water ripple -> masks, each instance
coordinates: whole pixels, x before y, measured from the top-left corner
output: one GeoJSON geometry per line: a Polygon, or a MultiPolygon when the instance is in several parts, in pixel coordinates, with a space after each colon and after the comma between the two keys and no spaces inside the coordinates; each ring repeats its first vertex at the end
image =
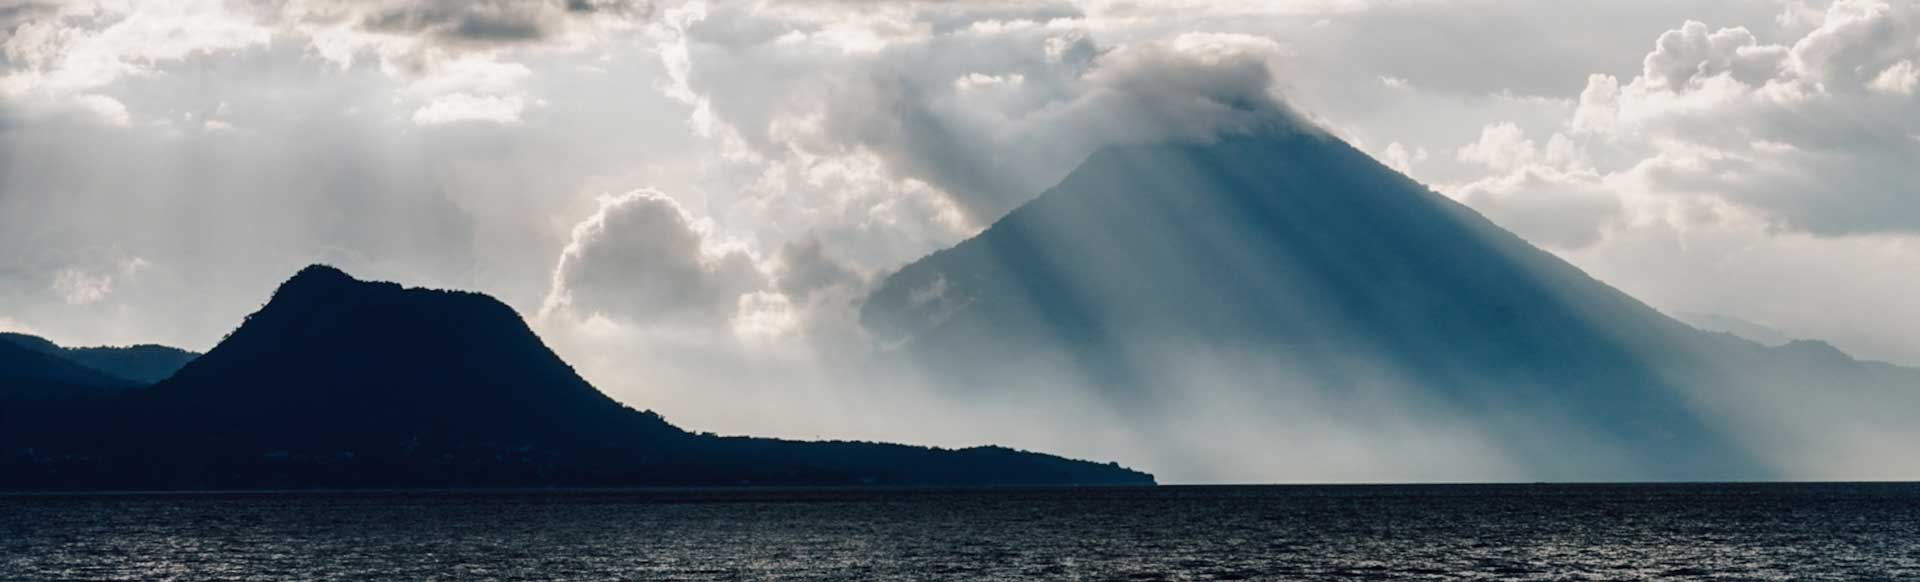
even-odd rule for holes
{"type": "Polygon", "coordinates": [[[886,490],[834,491],[776,490],[58,495],[0,496],[0,580],[478,580],[1264,580],[1297,579],[1498,580],[1920,580],[1920,484],[1779,485],[1629,485],[1254,487],[933,491],[886,490]]]}

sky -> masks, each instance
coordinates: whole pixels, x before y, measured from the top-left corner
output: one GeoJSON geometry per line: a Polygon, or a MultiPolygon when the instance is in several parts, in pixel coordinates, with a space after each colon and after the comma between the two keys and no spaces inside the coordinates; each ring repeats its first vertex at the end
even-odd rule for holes
{"type": "MultiPolygon", "coordinates": [[[[1831,343],[1859,357],[1919,365],[1920,361],[1920,89],[1920,3],[1909,0],[1618,0],[1582,3],[1475,0],[1067,1],[266,0],[0,2],[0,329],[32,332],[68,345],[159,343],[208,350],[301,265],[326,261],[363,278],[489,292],[511,305],[590,380],[620,399],[720,431],[800,436],[866,414],[828,392],[807,391],[862,338],[854,310],[880,276],[959,241],[1058,180],[1099,146],[1207,136],[1251,123],[1232,105],[1274,98],[1377,158],[1663,311],[1831,343]],[[805,423],[781,414],[803,404],[819,412],[805,423]]],[[[867,419],[857,434],[893,435],[901,427],[867,419]]]]}

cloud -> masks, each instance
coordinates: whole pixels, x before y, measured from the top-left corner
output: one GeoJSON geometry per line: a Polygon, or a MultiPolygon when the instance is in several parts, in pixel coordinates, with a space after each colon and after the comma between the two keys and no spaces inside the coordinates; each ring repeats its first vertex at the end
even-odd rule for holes
{"type": "Polygon", "coordinates": [[[55,275],[51,287],[53,291],[61,296],[63,300],[72,305],[84,305],[97,302],[111,294],[113,278],[109,275],[95,275],[74,269],[65,269],[55,275]]]}
{"type": "Polygon", "coordinates": [[[1874,90],[1892,95],[1905,96],[1910,96],[1914,95],[1916,88],[1920,88],[1920,67],[1916,67],[1914,60],[1905,60],[1894,64],[1883,71],[1869,83],[1869,87],[1874,90]]]}
{"type": "Polygon", "coordinates": [[[1526,138],[1522,130],[1514,123],[1501,123],[1484,128],[1478,141],[1461,147],[1455,156],[1459,161],[1482,164],[1495,171],[1505,171],[1526,167],[1539,161],[1540,151],[1534,142],[1526,138]]]}
{"type": "MultiPolygon", "coordinates": [[[[1025,96],[1039,107],[1017,104],[998,113],[980,111],[977,106],[988,99],[970,96],[939,99],[894,101],[886,110],[901,112],[897,118],[865,119],[840,137],[880,153],[897,172],[930,181],[945,190],[976,221],[992,220],[1051,184],[1093,150],[1106,145],[1170,140],[1199,141],[1302,124],[1275,94],[1268,60],[1281,51],[1271,40],[1235,35],[1182,35],[1169,42],[1113,47],[1083,65],[1061,63],[1060,67],[1084,66],[1084,72],[1058,76],[1053,86],[1025,96]]],[[[917,96],[919,87],[888,94],[895,99],[917,96]]]]}
{"type": "Polygon", "coordinates": [[[402,93],[422,102],[410,119],[417,125],[436,125],[459,122],[486,122],[502,124],[518,123],[529,104],[538,105],[538,99],[526,95],[524,86],[533,75],[532,70],[523,64],[499,61],[490,56],[468,55],[440,62],[431,74],[419,77],[407,84],[402,93]]]}
{"type": "Polygon", "coordinates": [[[522,48],[590,42],[592,35],[635,28],[653,18],[654,3],[644,0],[319,0],[307,2],[266,2],[255,10],[266,20],[314,38],[317,53],[346,67],[360,51],[371,51],[388,68],[416,66],[442,55],[483,53],[522,48]]]}
{"type": "Polygon", "coordinates": [[[0,94],[16,96],[38,93],[59,95],[99,88],[123,76],[150,74],[158,63],[264,44],[270,39],[270,31],[244,15],[228,10],[220,2],[191,0],[179,2],[153,2],[124,5],[97,5],[93,3],[67,3],[55,8],[27,3],[0,16],[9,34],[3,39],[7,70],[0,77],[0,94]]]}
{"type": "Polygon", "coordinates": [[[1175,139],[1201,139],[1299,122],[1278,96],[1272,65],[1287,49],[1271,39],[1241,34],[1201,33],[1102,47],[1075,22],[1069,9],[1023,12],[1001,4],[891,3],[875,5],[872,16],[843,18],[785,4],[758,10],[727,3],[683,22],[662,55],[679,74],[673,90],[697,106],[695,127],[718,127],[743,150],[733,157],[753,156],[774,163],[868,156],[882,161],[886,180],[915,180],[932,186],[976,228],[1053,184],[1094,149],[1108,144],[1175,139]]]}
{"type": "Polygon", "coordinates": [[[782,247],[776,258],[776,286],[783,295],[799,300],[805,300],[814,294],[838,287],[851,287],[863,291],[869,277],[856,267],[828,253],[820,240],[813,238],[807,238],[788,243],[782,247]]]}
{"type": "Polygon", "coordinates": [[[409,81],[404,94],[418,104],[412,118],[417,125],[440,125],[457,122],[518,123],[527,107],[540,101],[526,91],[532,72],[522,61],[555,53],[575,53],[616,44],[653,18],[651,2],[619,0],[493,0],[471,1],[439,0],[391,0],[378,2],[330,1],[276,5],[265,11],[267,20],[309,41],[313,52],[345,69],[364,56],[372,56],[387,75],[409,81]]]}
{"type": "MultiPolygon", "coordinates": [[[[857,323],[857,307],[869,291],[874,274],[837,255],[818,236],[803,236],[780,246],[771,258],[763,258],[739,242],[724,240],[712,231],[711,221],[694,218],[678,201],[658,191],[641,190],[600,199],[600,209],[574,227],[571,241],[560,255],[540,317],[565,333],[592,333],[592,327],[631,335],[639,343],[665,340],[680,346],[706,345],[717,354],[743,349],[741,341],[780,340],[790,343],[779,349],[860,349],[863,333],[857,323]]],[[[735,353],[739,357],[765,356],[767,352],[735,353]]]]}
{"type": "Polygon", "coordinates": [[[1577,133],[1605,133],[1611,131],[1618,116],[1620,88],[1618,79],[1610,75],[1596,74],[1589,75],[1587,84],[1580,94],[1577,108],[1572,118],[1568,123],[1570,129],[1577,133]]]}
{"type": "Polygon", "coordinates": [[[1710,32],[1706,24],[1696,21],[1687,21],[1682,27],[1662,34],[1656,42],[1656,49],[1645,57],[1642,77],[1650,86],[1679,91],[1694,87],[1706,80],[1723,75],[1749,85],[1757,85],[1777,76],[1786,65],[1789,55],[1786,47],[1775,45],[1761,45],[1753,33],[1744,28],[1728,28],[1710,32]]]}
{"type": "Polygon", "coordinates": [[[528,81],[533,75],[533,71],[524,64],[500,61],[482,56],[469,55],[440,62],[434,74],[414,79],[403,90],[408,94],[429,98],[436,95],[463,93],[493,94],[512,91],[528,81]]]}
{"type": "Polygon", "coordinates": [[[1862,86],[1876,74],[1897,63],[1913,57],[1920,48],[1920,7],[1906,0],[1835,0],[1828,10],[1821,24],[1791,46],[1791,59],[1795,75],[1834,91],[1852,91],[1862,86]]]}
{"type": "Polygon", "coordinates": [[[1558,249],[1580,249],[1600,241],[1606,228],[1624,217],[1624,206],[1611,187],[1592,171],[1564,171],[1542,166],[1528,166],[1510,174],[1471,183],[1454,191],[1455,195],[1499,224],[1535,243],[1558,249]]]}
{"type": "Polygon", "coordinates": [[[1565,133],[1554,132],[1543,149],[1517,125],[1509,122],[1484,126],[1478,140],[1460,147],[1454,157],[1459,161],[1478,165],[1496,173],[1461,185],[1442,186],[1449,194],[1479,211],[1502,226],[1535,243],[1558,249],[1579,249],[1599,242],[1607,228],[1624,218],[1624,205],[1607,177],[1594,170],[1580,143],[1565,133]]]}
{"type": "Polygon", "coordinates": [[[706,327],[728,322],[738,313],[741,296],[766,287],[767,278],[753,255],[711,239],[705,227],[693,220],[673,199],[656,191],[643,190],[602,198],[599,211],[574,227],[572,239],[563,251],[553,275],[553,286],[542,314],[564,311],[581,318],[600,316],[627,324],[706,327]]]}
{"type": "Polygon", "coordinates": [[[250,19],[227,10],[219,1],[182,1],[99,5],[81,2],[52,5],[25,2],[0,10],[0,79],[0,96],[14,103],[21,115],[58,115],[74,111],[86,112],[105,124],[126,127],[133,119],[124,103],[101,90],[121,78],[153,75],[162,63],[263,45],[271,38],[271,32],[250,19]]]}
{"type": "MultiPolygon", "coordinates": [[[[1095,149],[1110,144],[1169,139],[1200,139],[1296,122],[1282,101],[1273,65],[1290,50],[1274,40],[1243,34],[1203,33],[1101,45],[1086,28],[1077,8],[1063,4],[1008,2],[759,3],[715,2],[664,9],[650,34],[667,75],[659,88],[692,108],[685,127],[701,139],[699,184],[674,191],[689,208],[697,207],[718,231],[774,258],[791,244],[814,244],[858,273],[883,272],[962,239],[1060,179],[1095,149]]],[[[806,326],[830,319],[812,300],[835,293],[800,296],[774,291],[806,326]]],[[[765,294],[755,300],[765,313],[780,302],[765,294]]]]}
{"type": "Polygon", "coordinates": [[[135,256],[126,256],[116,249],[112,253],[124,255],[113,265],[97,271],[78,267],[62,268],[53,274],[50,290],[69,305],[88,305],[100,302],[113,294],[116,278],[123,282],[133,279],[149,268],[150,264],[145,259],[135,256]]]}
{"type": "Polygon", "coordinates": [[[429,0],[414,2],[391,3],[369,10],[359,17],[358,27],[367,32],[426,37],[442,43],[483,45],[520,43],[543,39],[553,34],[568,10],[561,3],[518,0],[429,0]]]}
{"type": "Polygon", "coordinates": [[[1920,129],[1920,103],[1903,97],[1913,86],[1911,61],[1920,55],[1920,6],[1869,0],[1839,0],[1830,7],[1821,24],[1791,44],[1764,44],[1738,26],[1710,32],[1704,23],[1690,22],[1661,36],[1641,75],[1623,85],[1606,76],[1591,76],[1572,128],[1602,134],[1611,146],[1621,148],[1631,166],[1611,169],[1639,174],[1656,191],[1715,196],[1760,209],[1782,226],[1828,236],[1868,233],[1920,231],[1920,199],[1912,186],[1920,182],[1920,168],[1910,162],[1920,156],[1920,145],[1905,137],[1920,129]]]}
{"type": "Polygon", "coordinates": [[[464,93],[454,93],[440,96],[415,111],[411,118],[418,125],[433,125],[472,121],[498,123],[518,123],[526,104],[522,97],[483,96],[464,93]]]}
{"type": "Polygon", "coordinates": [[[118,100],[104,95],[92,94],[87,94],[74,97],[68,102],[77,110],[86,112],[104,124],[117,127],[127,127],[131,121],[131,117],[125,105],[118,100]]]}
{"type": "MultiPolygon", "coordinates": [[[[1891,297],[1911,285],[1893,264],[1915,260],[1913,241],[1920,240],[1920,167],[1920,102],[1912,99],[1910,79],[1920,48],[1920,4],[1873,0],[1843,0],[1789,5],[1776,22],[1722,14],[1724,25],[1681,19],[1652,35],[1631,70],[1591,69],[1572,107],[1483,113],[1495,117],[1454,147],[1454,156],[1416,167],[1420,177],[1503,225],[1654,305],[1681,311],[1710,311],[1777,323],[1794,336],[1830,339],[1853,354],[1911,363],[1919,357],[1908,330],[1920,312],[1891,297]]],[[[1398,143],[1419,143],[1402,134],[1390,133],[1398,143]]],[[[1399,158],[1382,151],[1388,164],[1399,158]]]]}
{"type": "Polygon", "coordinates": [[[1382,161],[1391,168],[1404,174],[1411,174],[1415,164],[1425,162],[1431,155],[1425,147],[1420,147],[1410,150],[1398,141],[1389,143],[1382,155],[1382,161]]]}
{"type": "Polygon", "coordinates": [[[209,55],[232,54],[290,40],[344,70],[370,56],[388,76],[411,83],[403,95],[417,102],[417,117],[424,126],[459,120],[512,123],[534,98],[526,93],[527,69],[519,61],[541,53],[581,51],[617,43],[652,19],[652,3],[629,0],[342,0],[237,2],[191,0],[179,2],[16,4],[0,12],[0,95],[26,104],[25,113],[65,111],[74,96],[106,123],[124,126],[134,119],[125,109],[106,106],[119,97],[106,89],[126,78],[152,75],[167,65],[209,55]]]}

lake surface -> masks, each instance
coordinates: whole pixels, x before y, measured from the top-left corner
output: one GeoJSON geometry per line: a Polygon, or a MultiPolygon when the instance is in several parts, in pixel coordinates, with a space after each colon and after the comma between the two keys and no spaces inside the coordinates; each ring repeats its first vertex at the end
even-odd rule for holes
{"type": "Polygon", "coordinates": [[[1766,484],[1762,485],[1540,485],[1199,487],[937,491],[901,490],[816,491],[796,490],[171,494],[0,496],[0,580],[151,580],[477,580],[966,580],[999,579],[1116,580],[1449,579],[1920,580],[1920,484],[1766,484]]]}

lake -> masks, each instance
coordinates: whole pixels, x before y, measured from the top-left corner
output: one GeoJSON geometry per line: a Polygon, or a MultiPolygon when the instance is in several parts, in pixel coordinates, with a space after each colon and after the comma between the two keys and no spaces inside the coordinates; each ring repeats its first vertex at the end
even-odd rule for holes
{"type": "Polygon", "coordinates": [[[1446,579],[1555,580],[1679,579],[1808,580],[1920,579],[1920,484],[1629,484],[1613,485],[1212,486],[1135,488],[934,490],[782,490],[776,489],[457,492],[310,492],[0,496],[0,579],[9,580],[477,580],[972,580],[993,579],[1126,580],[1446,579]]]}

